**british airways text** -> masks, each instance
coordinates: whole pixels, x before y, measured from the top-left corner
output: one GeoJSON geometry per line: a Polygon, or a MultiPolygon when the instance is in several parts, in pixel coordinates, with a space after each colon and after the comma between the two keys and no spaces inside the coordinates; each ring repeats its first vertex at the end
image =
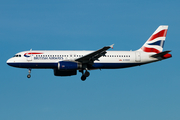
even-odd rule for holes
{"type": "Polygon", "coordinates": [[[34,57],[34,60],[63,60],[63,57],[34,57]]]}

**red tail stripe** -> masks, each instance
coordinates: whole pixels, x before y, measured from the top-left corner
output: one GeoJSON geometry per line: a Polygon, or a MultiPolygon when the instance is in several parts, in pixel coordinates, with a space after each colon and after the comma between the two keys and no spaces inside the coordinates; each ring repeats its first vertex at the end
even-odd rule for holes
{"type": "Polygon", "coordinates": [[[166,37],[167,31],[167,29],[165,29],[151,36],[148,41],[151,41],[155,39],[155,38],[162,37],[166,37]]]}
{"type": "Polygon", "coordinates": [[[154,48],[152,48],[142,47],[141,49],[145,52],[151,52],[160,53],[160,51],[154,48]]]}

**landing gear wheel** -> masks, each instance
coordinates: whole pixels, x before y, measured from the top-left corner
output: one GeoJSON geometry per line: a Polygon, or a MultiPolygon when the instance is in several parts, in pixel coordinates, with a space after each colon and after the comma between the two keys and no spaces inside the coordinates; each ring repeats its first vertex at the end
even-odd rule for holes
{"type": "Polygon", "coordinates": [[[86,76],[84,75],[82,75],[81,78],[82,81],[85,81],[86,80],[86,76]]]}
{"type": "Polygon", "coordinates": [[[27,78],[30,78],[31,77],[30,73],[31,75],[31,69],[30,67],[28,72],[29,74],[28,73],[27,78]]]}
{"type": "Polygon", "coordinates": [[[28,73],[27,78],[30,78],[32,76],[29,74],[28,73]]]}
{"type": "Polygon", "coordinates": [[[88,77],[90,74],[87,70],[84,75],[84,76],[88,77]]]}

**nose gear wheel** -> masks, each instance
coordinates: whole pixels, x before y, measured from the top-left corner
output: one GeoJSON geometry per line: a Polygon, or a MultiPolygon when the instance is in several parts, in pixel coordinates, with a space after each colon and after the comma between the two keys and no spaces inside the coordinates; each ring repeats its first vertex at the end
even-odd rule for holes
{"type": "Polygon", "coordinates": [[[27,78],[30,78],[31,76],[31,70],[30,68],[28,72],[29,74],[28,73],[27,78]]]}

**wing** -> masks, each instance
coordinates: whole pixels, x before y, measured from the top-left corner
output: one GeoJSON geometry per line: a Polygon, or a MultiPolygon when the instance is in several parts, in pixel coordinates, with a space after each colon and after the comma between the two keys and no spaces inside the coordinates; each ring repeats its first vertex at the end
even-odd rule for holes
{"type": "Polygon", "coordinates": [[[93,63],[96,59],[97,61],[99,57],[100,59],[100,57],[105,55],[107,52],[106,52],[109,48],[113,48],[113,46],[114,44],[110,46],[106,46],[98,50],[86,55],[75,60],[76,61],[83,63],[93,63]]]}

